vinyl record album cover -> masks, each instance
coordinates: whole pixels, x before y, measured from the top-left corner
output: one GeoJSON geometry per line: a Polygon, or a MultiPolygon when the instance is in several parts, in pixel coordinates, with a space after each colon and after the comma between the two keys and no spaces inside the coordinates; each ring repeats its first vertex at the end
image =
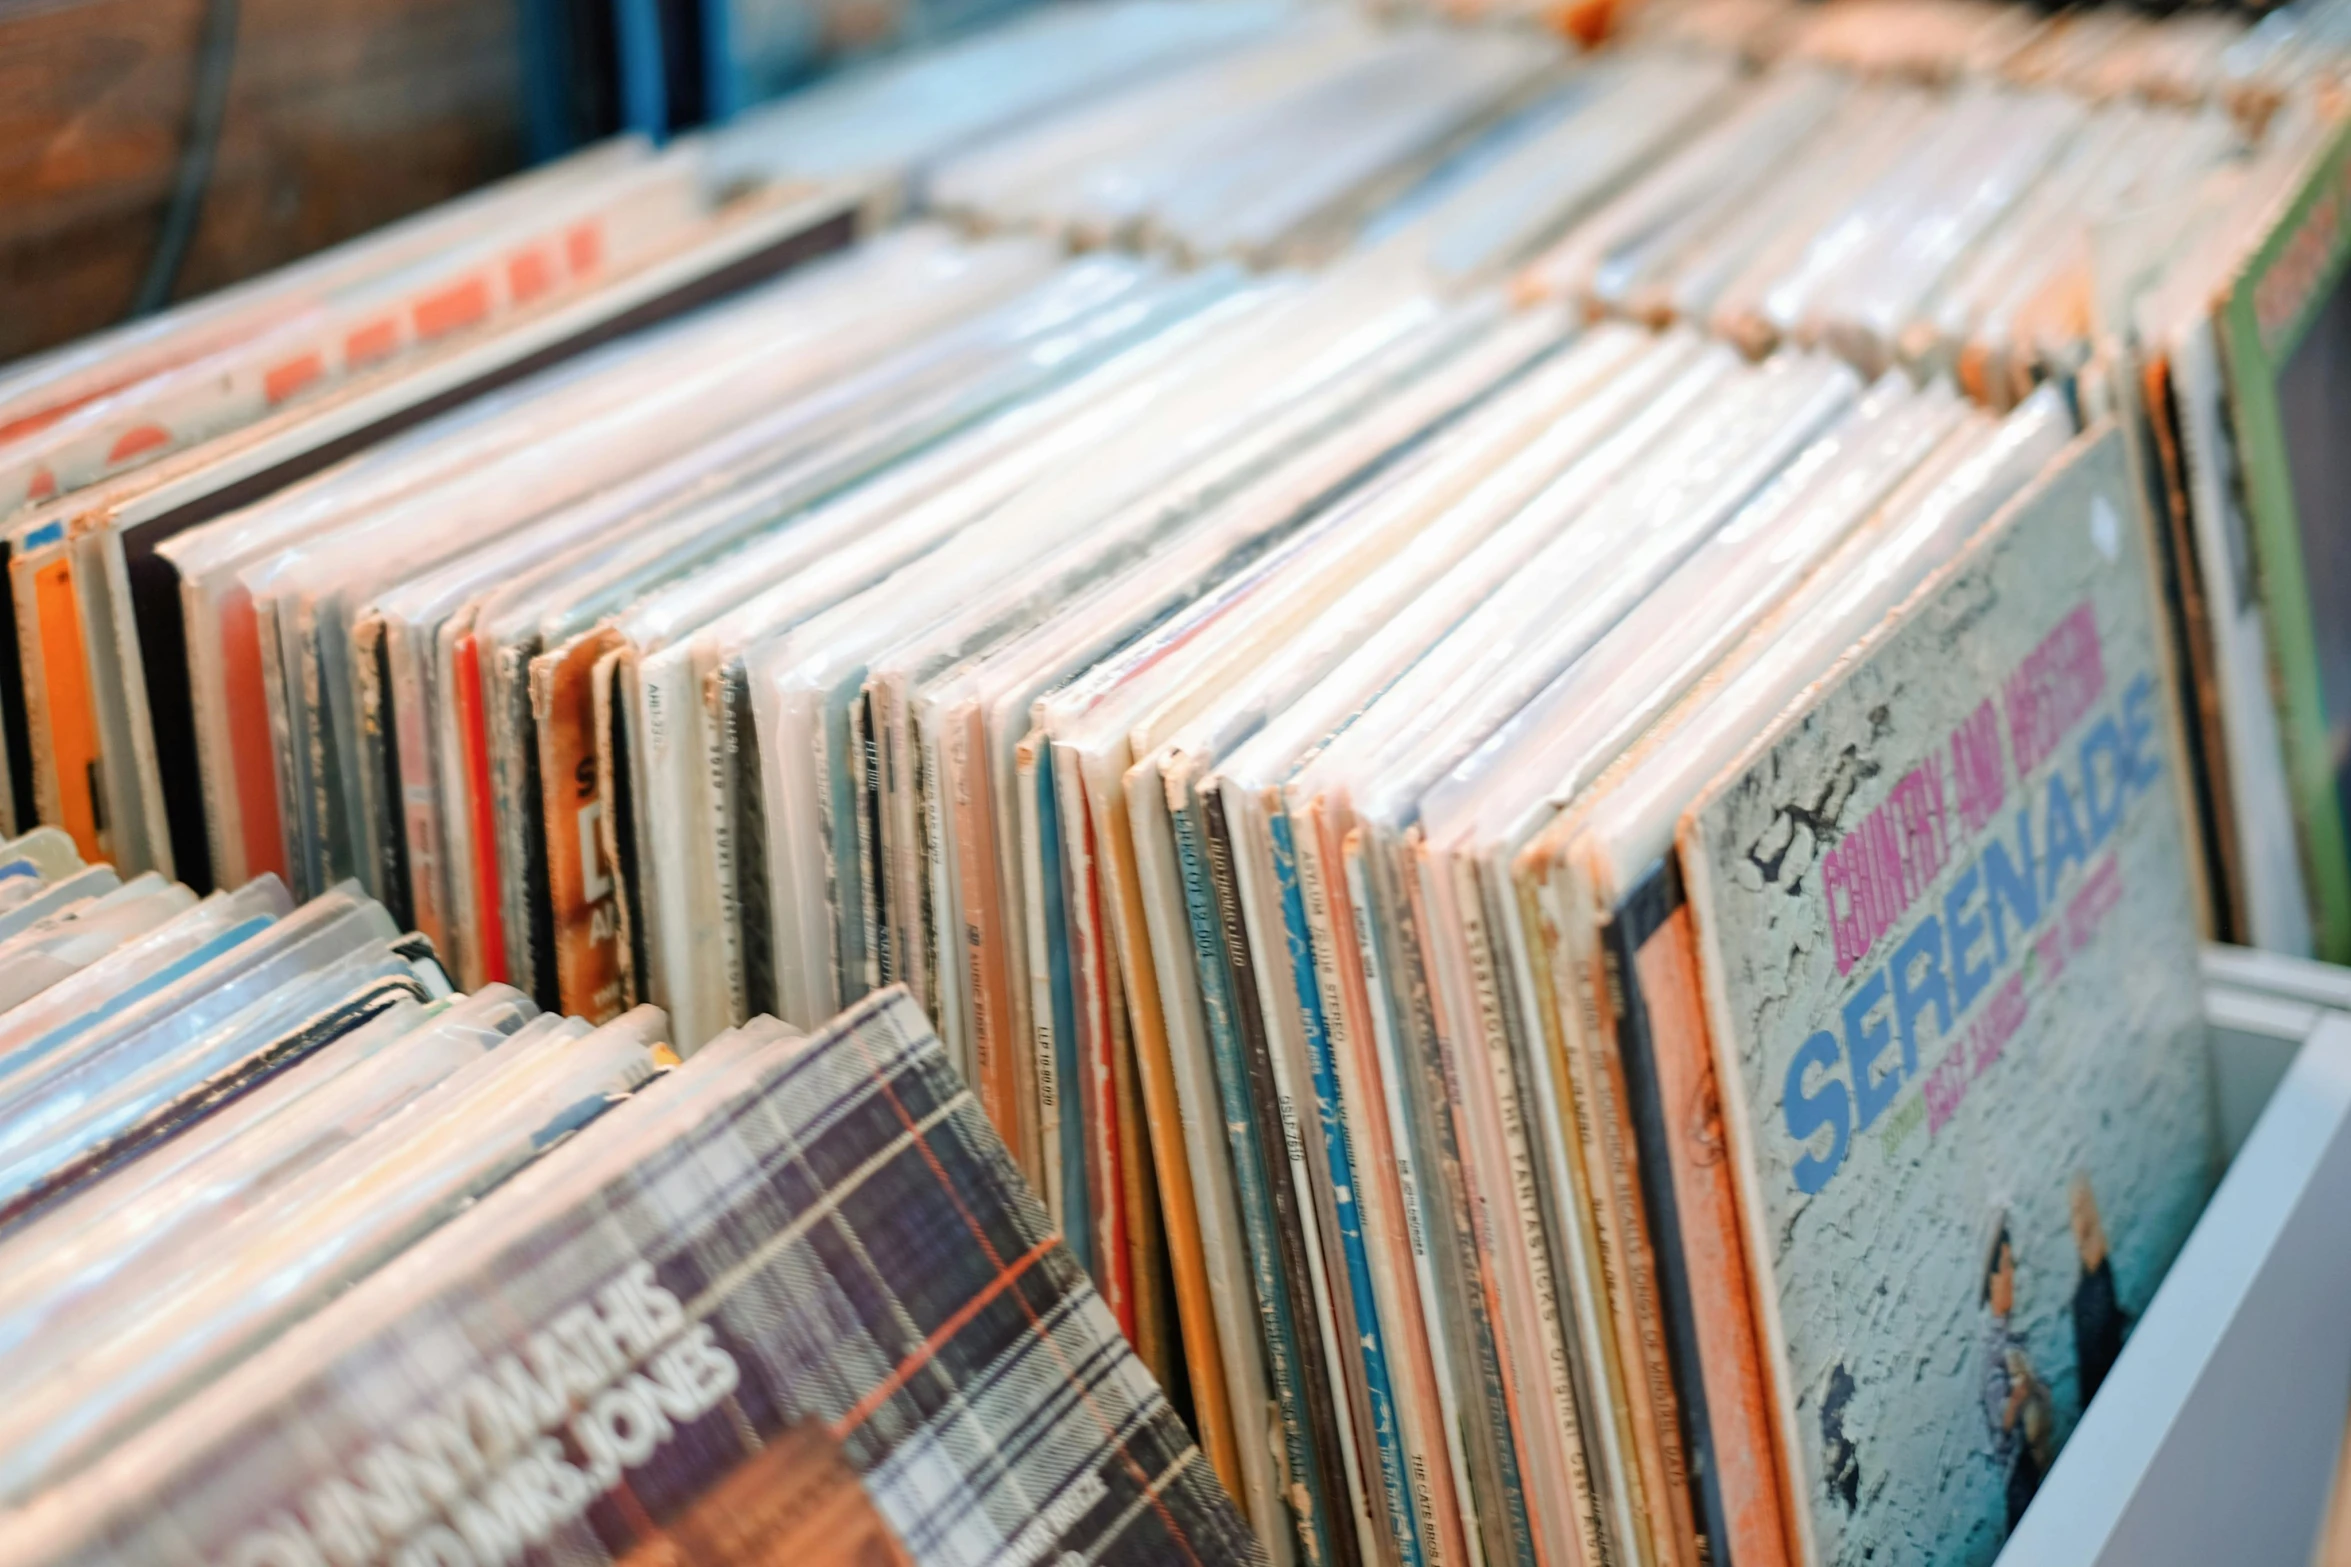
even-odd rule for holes
{"type": "Polygon", "coordinates": [[[2287,779],[2312,907],[2316,954],[2332,961],[2351,959],[2351,685],[2351,621],[2341,610],[2351,589],[2351,485],[2335,432],[2351,367],[2351,292],[2343,273],[2351,252],[2351,133],[2337,131],[2316,156],[2251,259],[2234,281],[2218,323],[2233,410],[2237,459],[2270,638],[2269,646],[2287,779]]]}
{"type": "Polygon", "coordinates": [[[1786,716],[1683,817],[1682,853],[1749,1267],[1802,1555],[1808,1560],[1991,1563],[2192,1225],[2214,1176],[2216,1151],[2196,963],[2196,920],[2144,542],[2120,435],[2110,427],[2084,439],[1786,716]]]}
{"type": "Polygon", "coordinates": [[[806,1040],[722,1043],[459,1220],[382,1276],[12,1523],[4,1553],[15,1561],[415,1560],[501,1561],[527,1546],[573,1561],[828,1564],[1045,1562],[1252,1563],[1262,1552],[1056,1236],[917,1010],[900,993],[881,994],[806,1040]]]}

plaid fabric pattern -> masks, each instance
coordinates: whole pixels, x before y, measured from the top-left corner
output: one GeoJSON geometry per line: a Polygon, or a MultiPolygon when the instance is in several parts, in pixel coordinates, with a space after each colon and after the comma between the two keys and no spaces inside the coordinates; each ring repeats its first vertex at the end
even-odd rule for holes
{"type": "MultiPolygon", "coordinates": [[[[822,1429],[908,1557],[937,1567],[1256,1562],[1262,1550],[1059,1238],[917,1008],[896,989],[867,999],[810,1041],[785,1041],[721,1062],[696,1061],[412,1255],[399,1274],[349,1298],[0,1532],[0,1559],[355,1567],[359,1563],[768,1561],[756,1540],[714,1549],[694,1506],[744,1469],[822,1429]],[[634,1409],[639,1418],[603,1424],[602,1450],[628,1460],[600,1473],[587,1413],[634,1409]],[[562,1415],[547,1402],[534,1441],[513,1416],[569,1376],[562,1415]],[[614,1281],[635,1278],[637,1307],[615,1306],[614,1281]]],[[[796,1563],[892,1559],[841,1548],[796,1563]]],[[[740,1524],[737,1486],[719,1509],[740,1524]]]]}

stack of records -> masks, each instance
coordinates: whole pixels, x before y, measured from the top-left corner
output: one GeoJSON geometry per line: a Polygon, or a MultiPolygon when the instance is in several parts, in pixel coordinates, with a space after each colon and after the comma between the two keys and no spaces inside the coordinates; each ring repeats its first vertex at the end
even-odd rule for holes
{"type": "Polygon", "coordinates": [[[1573,228],[1522,273],[1519,287],[1536,296],[1562,295],[1645,320],[1698,322],[1757,353],[1789,341],[1826,346],[1871,371],[1902,363],[1919,376],[1950,372],[1977,399],[2004,409],[2041,381],[2071,377],[2089,360],[2092,218],[2134,207],[2207,178],[2237,150],[2242,137],[2229,122],[2130,103],[2094,106],[2052,91],[1969,85],[1948,91],[1877,83],[1796,65],[1711,100],[1724,112],[1671,157],[1573,228]]]}
{"type": "Polygon", "coordinates": [[[1864,371],[1943,376],[1995,411],[2055,383],[2086,413],[2114,412],[2150,474],[2190,752],[2205,924],[2215,936],[2351,959],[2351,843],[2339,779],[2342,653],[2327,640],[2332,487],[2311,407],[2331,339],[2324,309],[2340,264],[2341,77],[2351,54],[2351,8],[2304,3],[2254,23],[2216,13],[2070,12],[2057,17],[1971,0],[1859,0],[1827,6],[1697,0],[1636,11],[1631,42],[1574,65],[1534,63],[1508,100],[1417,163],[1428,171],[1402,188],[1375,180],[1344,200],[1314,170],[1377,167],[1395,144],[1335,114],[1314,115],[1311,156],[1292,137],[1296,83],[1321,81],[1362,24],[1311,18],[1083,112],[1053,115],[937,166],[927,187],[934,205],[969,222],[1177,255],[1355,255],[1397,267],[1451,298],[1505,283],[1522,299],[1708,332],[1759,357],[1787,344],[1831,351],[1864,371]],[[1242,162],[1290,169],[1260,203],[1242,162]],[[1294,216],[1243,242],[1251,213],[1294,216]]]}
{"type": "MultiPolygon", "coordinates": [[[[2012,832],[1998,793],[2100,813],[2068,861],[2039,824],[1992,851],[2026,889],[1921,1011],[1915,958],[1857,1071],[1836,1146],[1875,1123],[1913,1055],[1958,1057],[2093,1004],[2109,953],[2155,954],[2196,934],[2155,663],[2142,528],[2113,433],[2070,448],[2072,415],[2045,390],[2000,422],[1933,388],[1792,350],[1755,365],[1698,337],[1436,299],[1380,264],[1301,284],[1102,257],[1058,265],[1026,239],[962,243],[918,227],[818,266],[693,330],[751,346],[768,412],[657,455],[666,404],[498,453],[469,416],[344,470],[179,539],[194,668],[225,669],[237,613],[258,625],[288,874],[315,888],[352,874],[411,907],[472,985],[504,979],[593,1019],[656,1000],[692,1040],[768,1008],[806,1028],[877,985],[906,984],[1146,1363],[1179,1388],[1208,1456],[1282,1557],[1618,1552],[1669,1561],[1776,1530],[1732,1517],[1777,1483],[1725,1465],[1703,1420],[1694,1309],[1664,1288],[1666,1147],[1622,1073],[1628,1050],[1577,1008],[1607,950],[1645,951],[1653,866],[1710,777],[1906,598],[1910,626],[2010,558],[2076,597],[2056,607],[2002,585],[1950,691],[1797,796],[1821,824],[1880,808],[1899,847],[1851,872],[1886,923],[1965,853],[1899,848],[1920,830],[1863,786],[1923,770],[1893,737],[1969,717],[1979,827],[2012,832]],[[2047,683],[2055,694],[2005,724],[1973,710],[2047,683]],[[2148,845],[2124,868],[2109,842],[2125,820],[2148,845]],[[1589,884],[1592,843],[1627,869],[1589,884]]],[[[2090,1114],[2049,1128],[2050,1157],[2133,1194],[2131,1278],[2151,1285],[2201,1191],[2201,1128],[2142,1116],[2112,1170],[2090,1114]]],[[[2163,989],[2137,986],[2144,1071],[2192,1096],[2163,989]]],[[[1921,1092],[1900,1116],[1920,1155],[1989,1159],[1994,1140],[1925,1127],[1921,1092]]],[[[566,381],[495,413],[533,433],[566,381]]],[[[1768,1421],[1721,1445],[1761,1464],[1776,1447],[1768,1421]]],[[[1726,1013],[1722,1048],[1785,1055],[1726,1013]]],[[[2085,1103],[2124,1086],[2104,1059],[2085,1062],[2085,1103]]],[[[1961,892],[1950,917],[1987,930],[1982,893],[1961,892]]],[[[1791,940],[1783,913],[1726,924],[1791,940]]]]}
{"type": "Polygon", "coordinates": [[[1084,4],[1041,4],[1001,25],[873,62],[743,115],[714,135],[713,164],[728,182],[854,184],[879,215],[922,204],[932,173],[944,159],[1064,112],[1085,113],[1100,96],[1152,91],[1157,79],[1250,50],[1294,27],[1307,7],[1296,0],[1091,0],[1084,4]]]}
{"type": "MultiPolygon", "coordinates": [[[[1091,40],[1097,77],[978,38],[750,125],[725,156],[829,181],[837,221],[879,189],[941,211],[449,409],[420,398],[396,436],[316,453],[300,483],[231,481],[44,514],[13,536],[28,759],[41,820],[215,882],[420,930],[461,987],[678,1043],[707,1095],[539,1168],[200,1395],[129,1306],[72,1313],[91,1413],[44,1380],[21,1399],[43,1554],[245,1549],[254,1560],[478,1560],[592,1525],[604,1553],[786,1550],[810,1537],[714,1478],[783,1463],[852,1541],[872,1503],[913,1559],[1044,1560],[1059,1529],[1115,1514],[1139,1558],[1241,1551],[1210,1470],[1277,1564],[1989,1562],[2195,1219],[2215,1162],[2195,948],[2200,926],[2328,949],[2351,934],[2325,623],[2339,532],[2325,424],[2351,144],[2307,92],[2264,109],[2156,91],[2152,34],[2124,89],[2090,88],[2053,45],[1938,68],[1819,43],[1732,53],[1648,40],[1570,66],[1552,41],[1258,5],[1173,14],[1141,3],[1091,40]],[[574,1390],[609,1430],[537,1413],[444,1460],[537,1511],[476,1518],[419,1477],[423,1421],[588,1298],[606,1335],[574,1390]],[[1142,1444],[1111,1465],[917,1354],[1013,1307],[1086,1324],[1053,1364],[1119,1378],[1127,1400],[970,1361],[1142,1444]],[[1000,1195],[831,1223],[821,1189],[955,1128],[932,1179],[1000,1195]],[[758,1016],[810,1031],[853,1007],[805,1095],[758,1016]],[[638,1373],[653,1323],[729,1322],[714,1343],[638,1373]],[[867,1092],[919,1053],[922,1093],[867,1092]],[[908,117],[940,79],[976,93],[908,117]]],[[[191,1345],[256,1345],[253,1274],[225,1264],[177,1287],[191,1345]]],[[[318,1220],[374,1246],[461,1176],[318,1220]]],[[[265,1294],[316,1308],[325,1273],[265,1294]]]]}
{"type": "Polygon", "coordinates": [[[112,866],[84,866],[55,828],[0,846],[0,1205],[0,1245],[11,1256],[0,1337],[10,1409],[0,1489],[20,1501],[106,1449],[676,1062],[659,1012],[644,1008],[604,1028],[547,1016],[507,986],[458,996],[428,943],[347,882],[297,906],[274,876],[205,898],[150,871],[124,880],[112,866]]]}
{"type": "Polygon", "coordinates": [[[1426,24],[1385,26],[1343,8],[1300,9],[1283,27],[1150,85],[947,159],[932,172],[924,194],[934,209],[984,224],[1048,230],[1078,245],[1128,244],[1195,258],[1227,256],[1269,263],[1314,261],[1347,243],[1364,218],[1417,181],[1418,177],[1556,81],[1565,60],[1558,46],[1532,34],[1460,31],[1426,24]]]}
{"type": "Polygon", "coordinates": [[[180,785],[193,740],[165,669],[147,670],[140,654],[160,641],[177,663],[177,589],[156,580],[155,549],[192,524],[286,486],[414,423],[628,328],[675,313],[849,238],[853,213],[841,197],[810,185],[716,201],[693,148],[658,155],[623,142],[552,165],[211,299],[19,365],[0,385],[0,548],[12,589],[0,602],[0,745],[6,765],[0,826],[49,822],[70,831],[84,855],[209,883],[237,877],[210,864],[200,797],[180,785]],[[161,615],[171,632],[142,641],[140,619],[161,615]],[[167,686],[150,712],[147,686],[167,686]]]}
{"type": "Polygon", "coordinates": [[[1816,7],[1779,0],[1657,0],[1624,10],[1626,36],[1734,53],[1755,63],[1807,60],[1867,74],[1945,82],[1963,76],[1996,77],[2021,85],[2045,85],[2096,101],[2135,98],[2185,107],[2217,105],[2257,121],[2289,98],[2339,91],[2351,56],[2351,11],[2338,0],[2295,0],[2263,14],[2215,7],[2164,11],[2121,4],[2046,11],[1983,0],[1844,0],[1816,7]]]}
{"type": "MultiPolygon", "coordinates": [[[[0,832],[48,822],[68,828],[84,854],[209,885],[239,880],[246,862],[212,865],[205,803],[195,785],[195,719],[179,671],[179,581],[156,551],[191,526],[270,496],[428,420],[610,341],[737,292],[843,243],[898,201],[894,193],[929,146],[963,146],[995,124],[1074,104],[1263,32],[1287,12],[1260,0],[1123,0],[1054,10],[1015,27],[994,47],[953,50],[924,70],[873,73],[715,140],[687,139],[657,153],[639,140],[620,140],[520,176],[207,299],[16,364],[0,374],[0,664],[0,832]],[[1003,56],[1041,50],[1047,63],[1008,74],[1003,56]],[[820,156],[816,147],[836,120],[850,132],[820,156]],[[876,114],[898,127],[887,148],[872,134],[876,114]],[[903,114],[909,100],[935,105],[928,117],[903,114]],[[803,155],[773,156],[777,137],[803,155]],[[942,97],[966,112],[935,113],[942,97]]],[[[583,386],[570,418],[612,401],[583,386]]],[[[685,363],[697,358],[690,334],[673,348],[685,363]]]]}
{"type": "Polygon", "coordinates": [[[2294,0],[2263,15],[2232,48],[2228,66],[2233,76],[2256,83],[2259,97],[2278,100],[2305,95],[2339,98],[2346,81],[2346,62],[2351,62],[2351,7],[2338,0],[2294,0]]]}
{"type": "Polygon", "coordinates": [[[204,899],[157,876],[81,866],[61,833],[1,844],[0,1151],[0,1388],[0,1557],[10,1561],[507,1561],[526,1548],[566,1560],[769,1560],[795,1546],[846,1562],[971,1563],[1074,1549],[1106,1562],[1247,1562],[1255,1543],[1159,1390],[1139,1365],[923,1021],[901,995],[873,998],[812,1040],[767,1018],[719,1037],[681,1068],[659,1011],[643,1007],[601,1027],[546,1015],[510,986],[454,995],[427,945],[346,884],[294,909],[274,877],[204,899]]]}
{"type": "Polygon", "coordinates": [[[2343,554],[2347,490],[2327,430],[2346,341],[2344,184],[2351,175],[2351,141],[2332,123],[2259,160],[2241,179],[2197,193],[2191,212],[2168,215],[2187,235],[2169,268],[2140,270],[2119,281],[2125,347],[2116,356],[2144,422],[2143,446],[2177,631],[2182,701],[2203,758],[2197,776],[2215,931],[2231,940],[2292,954],[2351,959],[2351,727],[2351,628],[2329,608],[2350,591],[2343,554]]]}

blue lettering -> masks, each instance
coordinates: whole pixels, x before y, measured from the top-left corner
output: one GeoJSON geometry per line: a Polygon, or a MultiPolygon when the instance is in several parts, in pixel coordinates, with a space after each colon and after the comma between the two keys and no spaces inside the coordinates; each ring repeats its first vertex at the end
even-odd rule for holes
{"type": "Polygon", "coordinates": [[[2128,765],[2128,774],[2133,788],[2142,791],[2152,786],[2162,773],[2163,763],[2160,754],[2153,747],[2155,719],[2150,709],[2153,699],[2152,680],[2142,672],[2126,690],[2122,700],[2123,759],[2128,765]]]}
{"type": "Polygon", "coordinates": [[[2122,818],[2132,792],[2134,770],[2119,729],[2112,717],[2103,717],[2085,734],[2079,749],[2091,851],[2101,847],[2122,818]],[[2100,757],[2104,758],[2109,797],[2101,801],[2100,757]]]}
{"type": "Polygon", "coordinates": [[[2039,922],[2040,902],[2028,808],[2019,810],[2016,818],[2021,869],[2010,858],[2005,844],[1996,839],[1986,844],[1980,861],[1986,886],[1987,910],[1994,946],[1994,967],[2004,967],[2009,959],[2003,912],[2015,918],[2021,935],[2029,933],[2039,922]]]}
{"type": "Polygon", "coordinates": [[[1807,1195],[1819,1192],[1842,1164],[1851,1137],[1851,1107],[1845,1083],[1834,1074],[1841,1054],[1836,1037],[1823,1030],[1809,1037],[1790,1062],[1783,1092],[1784,1119],[1791,1137],[1807,1151],[1796,1163],[1793,1171],[1799,1190],[1807,1195]],[[1833,1135],[1825,1154],[1810,1151],[1810,1139],[1825,1126],[1833,1135]],[[1807,1092],[1804,1081],[1808,1071],[1816,1066],[1824,1073],[1816,1091],[1807,1092]]]}
{"type": "Polygon", "coordinates": [[[1860,1128],[1866,1130],[1898,1094],[1904,1075],[1899,1058],[1889,1066],[1884,1078],[1875,1077],[1872,1070],[1893,1040],[1890,1024],[1882,1017],[1870,1022],[1870,1014],[1887,999],[1887,979],[1883,969],[1873,972],[1843,1008],[1847,1050],[1860,1128]]]}
{"type": "Polygon", "coordinates": [[[1948,971],[1953,984],[1953,1012],[1963,1016],[1988,984],[1996,965],[1993,960],[1971,963],[1970,957],[1987,933],[1984,912],[1964,912],[1966,904],[1977,894],[1981,879],[1978,866],[1972,864],[1957,877],[1943,900],[1943,922],[1949,938],[1948,971]]]}
{"type": "Polygon", "coordinates": [[[1949,987],[1943,965],[1944,930],[1938,918],[1930,912],[1902,943],[1890,963],[1897,1026],[1902,1039],[1905,1076],[1917,1074],[1919,1057],[1917,1030],[1917,1018],[1930,1002],[1936,1010],[1941,1032],[1946,1035],[1953,1029],[1949,987]],[[1915,977],[1923,962],[1923,977],[1915,977]]]}
{"type": "Polygon", "coordinates": [[[2047,796],[2043,875],[2043,901],[2054,903],[2059,882],[2067,866],[2086,862],[2087,853],[2072,794],[2065,784],[2061,773],[2053,770],[2050,775],[2047,796]]]}

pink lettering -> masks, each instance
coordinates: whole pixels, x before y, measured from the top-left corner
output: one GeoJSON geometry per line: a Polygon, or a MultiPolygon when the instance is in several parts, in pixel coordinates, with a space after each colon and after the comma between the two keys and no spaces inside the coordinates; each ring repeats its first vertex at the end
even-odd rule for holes
{"type": "Polygon", "coordinates": [[[2063,972],[2068,949],[2062,930],[2049,930],[2034,936],[2034,947],[2049,980],[2053,981],[2063,972]]]}
{"type": "Polygon", "coordinates": [[[1840,972],[1849,972],[1938,876],[1948,862],[1949,846],[1943,781],[1939,768],[1930,760],[1904,776],[1880,805],[1830,851],[1823,866],[1823,885],[1840,972]]]}
{"type": "Polygon", "coordinates": [[[2104,690],[2105,671],[2094,616],[2086,601],[2065,617],[2022,662],[2006,683],[2004,697],[2010,742],[2020,778],[2029,776],[2056,750],[2063,735],[2090,710],[2104,690]]]}
{"type": "Polygon", "coordinates": [[[2000,1058],[2007,1044],[2022,1026],[2027,1010],[2021,972],[2012,975],[1995,994],[1970,1031],[1969,1046],[1973,1074],[1979,1076],[2000,1058]]]}
{"type": "Polygon", "coordinates": [[[1997,711],[1989,697],[1953,733],[1950,746],[1960,816],[1970,835],[1981,833],[1991,824],[2005,800],[2005,777],[1997,711]]]}
{"type": "Polygon", "coordinates": [[[2118,862],[2110,852],[2094,869],[2069,901],[2065,917],[2066,938],[2071,950],[2082,950],[2092,941],[2103,917],[2121,902],[2122,880],[2118,862]]]}
{"type": "Polygon", "coordinates": [[[1969,1079],[1965,1072],[1966,1051],[1964,1046],[1950,1052],[1926,1079],[1923,1088],[1930,1137],[1936,1134],[1955,1112],[1964,1097],[1969,1079]]]}

